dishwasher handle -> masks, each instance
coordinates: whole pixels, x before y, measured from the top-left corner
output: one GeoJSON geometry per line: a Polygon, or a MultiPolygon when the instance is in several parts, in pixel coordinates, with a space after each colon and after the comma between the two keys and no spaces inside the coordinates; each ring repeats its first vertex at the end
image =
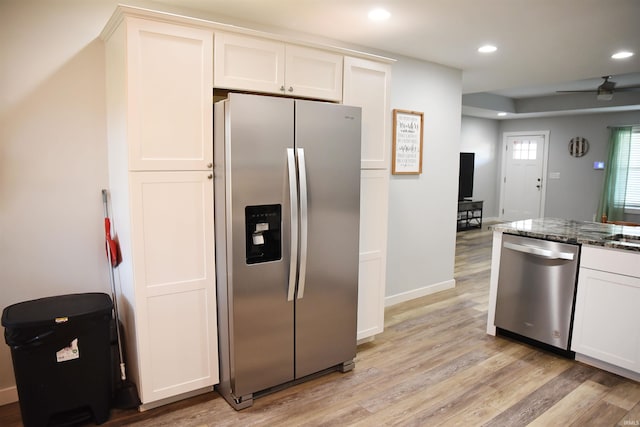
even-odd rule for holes
{"type": "Polygon", "coordinates": [[[550,250],[535,246],[517,244],[508,242],[504,242],[503,247],[516,251],[533,255],[548,259],[560,259],[567,260],[571,261],[575,259],[575,254],[571,252],[558,252],[550,250]]]}

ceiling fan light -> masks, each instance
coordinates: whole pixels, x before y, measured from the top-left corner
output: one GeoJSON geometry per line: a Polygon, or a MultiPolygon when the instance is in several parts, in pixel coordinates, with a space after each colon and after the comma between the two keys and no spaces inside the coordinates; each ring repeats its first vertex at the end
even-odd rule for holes
{"type": "Polygon", "coordinates": [[[612,100],[613,96],[613,93],[611,92],[603,92],[597,94],[597,99],[600,101],[608,101],[612,100]]]}
{"type": "Polygon", "coordinates": [[[625,59],[630,57],[634,55],[634,53],[629,51],[621,51],[616,53],[611,56],[612,59],[625,59]]]}

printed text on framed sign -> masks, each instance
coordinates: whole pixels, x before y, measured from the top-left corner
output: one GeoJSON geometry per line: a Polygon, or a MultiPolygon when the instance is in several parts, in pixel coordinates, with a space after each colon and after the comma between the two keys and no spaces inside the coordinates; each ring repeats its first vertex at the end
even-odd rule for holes
{"type": "Polygon", "coordinates": [[[393,109],[393,131],[392,174],[422,174],[422,169],[423,126],[423,113],[413,111],[393,109]]]}

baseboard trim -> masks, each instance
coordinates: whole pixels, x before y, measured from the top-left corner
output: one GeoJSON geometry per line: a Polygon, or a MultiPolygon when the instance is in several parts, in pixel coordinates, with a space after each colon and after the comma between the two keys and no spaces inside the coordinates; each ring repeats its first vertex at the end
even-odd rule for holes
{"type": "Polygon", "coordinates": [[[624,368],[616,366],[606,362],[581,354],[576,353],[575,360],[618,375],[628,378],[635,381],[640,381],[640,374],[624,368]]]}
{"type": "Polygon", "coordinates": [[[1,406],[19,401],[18,400],[18,395],[16,386],[11,386],[13,387],[3,388],[5,389],[0,389],[0,406],[1,406]]]}
{"type": "Polygon", "coordinates": [[[430,285],[420,288],[398,294],[385,297],[385,307],[389,307],[397,304],[411,300],[455,287],[455,279],[451,279],[446,281],[430,285]]]}

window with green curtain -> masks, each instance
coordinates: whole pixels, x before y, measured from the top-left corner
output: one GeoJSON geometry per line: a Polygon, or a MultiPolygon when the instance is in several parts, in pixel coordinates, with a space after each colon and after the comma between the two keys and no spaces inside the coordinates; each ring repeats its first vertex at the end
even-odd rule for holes
{"type": "Polygon", "coordinates": [[[608,219],[617,221],[624,220],[624,214],[630,166],[631,145],[633,130],[633,126],[626,126],[624,127],[614,127],[610,128],[610,136],[608,150],[608,157],[606,165],[605,174],[604,186],[598,209],[597,218],[601,218],[605,214],[608,219]]]}
{"type": "Polygon", "coordinates": [[[633,126],[632,128],[631,143],[629,161],[629,165],[627,181],[627,186],[625,198],[625,212],[630,213],[640,214],[640,126],[633,126]]]}

